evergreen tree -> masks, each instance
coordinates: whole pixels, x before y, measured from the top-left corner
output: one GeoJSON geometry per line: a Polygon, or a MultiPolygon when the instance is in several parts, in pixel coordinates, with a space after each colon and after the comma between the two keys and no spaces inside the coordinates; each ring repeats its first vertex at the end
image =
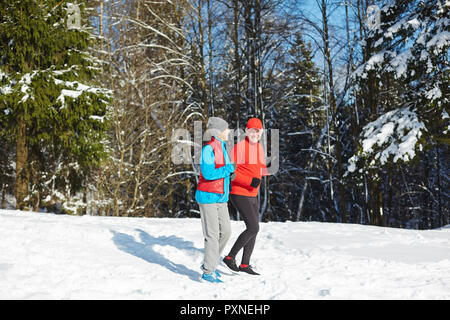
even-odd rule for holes
{"type": "MultiPolygon", "coordinates": [[[[436,175],[439,181],[440,170],[429,170],[431,156],[427,153],[433,147],[432,153],[440,154],[439,150],[448,139],[449,120],[448,115],[449,96],[448,91],[448,49],[450,45],[448,34],[450,29],[448,16],[450,7],[448,1],[432,0],[390,1],[380,8],[380,21],[368,30],[367,37],[363,43],[363,62],[355,72],[356,87],[360,89],[358,95],[362,98],[363,112],[360,117],[364,122],[356,152],[349,160],[348,171],[361,182],[370,180],[365,187],[366,197],[371,203],[371,222],[388,223],[382,208],[393,202],[390,195],[398,188],[406,189],[408,196],[399,208],[407,206],[413,208],[411,218],[401,219],[400,226],[406,221],[414,221],[414,227],[424,226],[422,218],[434,209],[426,208],[427,212],[420,217],[417,208],[428,207],[427,201],[419,200],[411,194],[421,194],[423,190],[412,192],[410,185],[429,185],[430,178],[436,175]],[[416,203],[424,204],[419,207],[416,203]],[[407,169],[410,173],[405,175],[407,169]]],[[[432,194],[441,187],[430,187],[427,193],[432,194]]],[[[440,190],[433,197],[440,200],[440,190]]]]}
{"type": "MultiPolygon", "coordinates": [[[[307,171],[308,162],[307,151],[311,147],[325,120],[324,112],[319,109],[322,104],[320,96],[321,79],[318,70],[313,61],[311,46],[304,42],[300,34],[296,34],[289,50],[289,55],[284,67],[284,76],[280,83],[280,91],[285,91],[287,99],[280,101],[275,115],[276,119],[272,119],[280,131],[280,167],[281,175],[273,177],[275,181],[273,191],[277,196],[272,198],[272,205],[279,219],[290,220],[294,218],[302,181],[315,173],[307,171]],[[289,208],[286,213],[286,207],[289,208]]],[[[310,195],[314,194],[313,190],[310,195]]],[[[314,201],[310,201],[313,205],[314,201]]]]}
{"type": "Polygon", "coordinates": [[[29,204],[36,208],[56,204],[61,205],[65,212],[74,212],[77,208],[69,206],[75,202],[71,197],[84,186],[83,181],[91,168],[99,164],[106,154],[104,138],[107,125],[106,114],[110,95],[109,91],[96,85],[95,80],[101,65],[88,52],[91,39],[89,29],[83,23],[85,0],[73,5],[70,1],[50,0],[42,1],[32,0],[1,2],[0,7],[0,73],[1,77],[0,114],[3,113],[0,129],[15,149],[16,170],[15,175],[15,195],[17,208],[22,209],[29,204]]]}
{"type": "Polygon", "coordinates": [[[372,148],[370,153],[366,152],[364,157],[369,159],[368,165],[387,163],[388,158],[394,162],[398,159],[409,161],[414,157],[416,149],[423,149],[419,141],[422,135],[431,140],[442,139],[445,134],[448,123],[446,108],[449,104],[448,83],[449,75],[448,62],[448,49],[450,45],[448,34],[450,27],[448,15],[450,9],[448,3],[437,0],[408,0],[389,3],[381,8],[381,23],[370,31],[365,48],[370,47],[371,56],[356,70],[356,77],[361,88],[367,88],[367,99],[365,105],[371,108],[369,120],[373,121],[363,130],[366,140],[373,131],[392,121],[396,130],[392,130],[393,135],[390,140],[383,139],[376,144],[378,148],[372,148]],[[414,134],[415,143],[403,148],[397,147],[406,142],[405,133],[414,134]],[[384,99],[378,95],[384,91],[390,93],[389,99],[384,99]],[[378,152],[384,153],[384,157],[376,156],[378,152]],[[393,142],[393,146],[383,142],[393,142]],[[435,127],[441,128],[438,132],[435,127]],[[403,133],[403,128],[408,131],[403,133]]]}

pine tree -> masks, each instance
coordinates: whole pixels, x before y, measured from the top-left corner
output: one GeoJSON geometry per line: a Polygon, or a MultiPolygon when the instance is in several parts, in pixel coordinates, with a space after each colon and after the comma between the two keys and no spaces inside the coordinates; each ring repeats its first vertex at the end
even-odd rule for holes
{"type": "MultiPolygon", "coordinates": [[[[371,121],[364,130],[366,139],[375,126],[379,127],[393,120],[396,128],[405,124],[405,118],[409,117],[410,123],[416,130],[416,145],[411,145],[417,149],[423,150],[419,142],[422,135],[429,139],[435,140],[443,137],[449,121],[445,119],[446,107],[449,103],[448,88],[449,71],[448,66],[448,49],[450,45],[448,34],[450,27],[448,16],[450,5],[439,0],[408,0],[389,3],[381,8],[381,23],[369,33],[365,48],[371,47],[370,54],[365,61],[356,71],[356,77],[361,88],[367,88],[367,99],[365,105],[371,108],[370,117],[371,121]],[[383,91],[391,93],[387,100],[380,96],[383,91]],[[436,131],[436,127],[440,127],[440,131],[436,131]]],[[[382,165],[387,162],[387,157],[395,161],[399,159],[407,162],[413,158],[415,153],[413,149],[406,150],[404,154],[394,153],[400,149],[378,143],[379,148],[366,155],[370,160],[382,165]],[[378,152],[385,152],[385,157],[376,156],[378,152]]],[[[392,140],[397,146],[404,142],[405,135],[399,133],[396,137],[392,136],[392,140]]]]}
{"type": "Polygon", "coordinates": [[[1,80],[0,113],[5,114],[0,118],[2,134],[7,134],[15,149],[16,170],[15,175],[15,187],[16,207],[22,209],[31,204],[36,210],[44,201],[43,206],[54,204],[62,205],[63,211],[73,212],[77,209],[69,206],[71,197],[84,186],[84,179],[92,167],[98,165],[106,155],[105,138],[107,106],[110,98],[110,92],[94,83],[101,66],[88,52],[91,39],[89,29],[84,24],[85,0],[73,5],[70,1],[51,0],[44,1],[26,0],[2,2],[0,6],[0,68],[1,80]]]}
{"type": "Polygon", "coordinates": [[[320,109],[322,102],[320,96],[320,89],[321,83],[319,72],[313,61],[313,57],[310,44],[304,42],[300,34],[296,34],[292,43],[287,60],[284,67],[284,76],[279,85],[281,90],[286,92],[287,99],[280,101],[277,107],[276,119],[271,119],[280,127],[280,153],[282,157],[280,167],[282,174],[273,178],[276,181],[273,192],[281,196],[272,198],[273,206],[278,215],[278,219],[294,219],[295,214],[294,210],[297,205],[303,179],[309,178],[313,173],[307,171],[308,161],[308,149],[312,147],[313,142],[324,122],[326,116],[320,109]],[[287,213],[285,209],[287,203],[289,208],[287,213]],[[286,215],[281,215],[280,212],[286,212],[286,215]]]}
{"type": "MultiPolygon", "coordinates": [[[[297,34],[293,45],[289,53],[291,58],[286,64],[286,73],[290,79],[292,92],[292,97],[291,101],[295,107],[290,109],[297,111],[293,115],[298,126],[301,122],[309,129],[322,125],[324,115],[314,110],[321,105],[320,97],[320,88],[321,82],[319,72],[313,61],[312,49],[310,44],[305,44],[300,35],[297,34]]],[[[293,127],[290,129],[302,129],[293,127]]]]}
{"type": "MultiPolygon", "coordinates": [[[[355,72],[355,78],[365,113],[360,117],[364,122],[356,152],[349,160],[348,172],[361,181],[371,180],[366,185],[366,199],[370,199],[372,221],[382,222],[383,208],[393,200],[382,191],[388,188],[390,193],[397,188],[407,189],[405,203],[412,208],[421,208],[417,203],[425,204],[422,199],[418,200],[412,194],[418,194],[424,190],[412,191],[408,185],[428,185],[430,175],[439,175],[428,170],[429,162],[427,152],[432,148],[440,149],[439,143],[448,141],[448,107],[449,103],[448,86],[448,49],[450,45],[448,34],[450,29],[448,16],[450,7],[449,1],[433,0],[407,0],[389,2],[380,8],[380,22],[367,32],[367,37],[363,43],[363,62],[355,72]],[[408,178],[403,172],[409,170],[408,178]],[[417,172],[423,172],[423,176],[418,176],[417,172]]],[[[413,209],[410,221],[414,221],[416,228],[420,223],[419,210],[413,209]]],[[[435,188],[429,188],[428,193],[433,194],[435,188]]]]}

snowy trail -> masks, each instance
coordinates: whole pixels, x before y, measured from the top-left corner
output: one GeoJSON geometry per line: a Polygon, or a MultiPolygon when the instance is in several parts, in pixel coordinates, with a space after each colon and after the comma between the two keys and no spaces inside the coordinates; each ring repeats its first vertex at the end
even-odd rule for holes
{"type": "MultiPolygon", "coordinates": [[[[357,225],[308,222],[262,223],[252,261],[262,276],[223,274],[224,284],[212,284],[200,282],[203,247],[200,219],[155,219],[82,216],[78,217],[0,209],[0,299],[7,299],[389,299],[450,299],[450,228],[428,231],[406,230],[357,225]]],[[[230,248],[236,238],[244,228],[244,222],[232,221],[232,236],[226,250],[230,248]]],[[[226,271],[222,265],[218,269],[226,271]]]]}

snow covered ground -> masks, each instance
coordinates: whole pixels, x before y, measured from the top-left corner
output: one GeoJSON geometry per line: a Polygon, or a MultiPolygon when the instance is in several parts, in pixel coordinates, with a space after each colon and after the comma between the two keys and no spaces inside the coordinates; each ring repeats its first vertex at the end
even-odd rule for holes
{"type": "MultiPolygon", "coordinates": [[[[450,228],[428,231],[406,230],[358,225],[309,222],[262,223],[252,261],[261,276],[223,274],[224,284],[200,283],[203,245],[200,219],[165,219],[71,216],[0,209],[0,299],[258,299],[450,299],[450,228]]],[[[244,222],[232,221],[233,234],[226,250],[229,250],[235,239],[244,228],[244,222]]],[[[226,271],[222,265],[218,269],[226,271]]]]}

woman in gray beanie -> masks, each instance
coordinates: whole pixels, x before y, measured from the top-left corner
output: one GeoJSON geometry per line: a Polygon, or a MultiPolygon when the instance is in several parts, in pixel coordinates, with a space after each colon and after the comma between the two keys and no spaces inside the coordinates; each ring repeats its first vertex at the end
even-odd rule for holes
{"type": "Polygon", "coordinates": [[[235,165],[231,162],[226,149],[226,143],[230,130],[226,121],[217,117],[212,117],[208,119],[207,128],[211,136],[211,140],[202,149],[200,164],[200,176],[197,187],[195,198],[199,205],[204,239],[205,252],[204,262],[201,268],[203,272],[202,279],[209,282],[224,282],[219,279],[220,273],[215,270],[218,263],[220,255],[224,248],[231,234],[230,220],[227,203],[229,198],[230,182],[230,175],[235,171],[235,165]]]}

